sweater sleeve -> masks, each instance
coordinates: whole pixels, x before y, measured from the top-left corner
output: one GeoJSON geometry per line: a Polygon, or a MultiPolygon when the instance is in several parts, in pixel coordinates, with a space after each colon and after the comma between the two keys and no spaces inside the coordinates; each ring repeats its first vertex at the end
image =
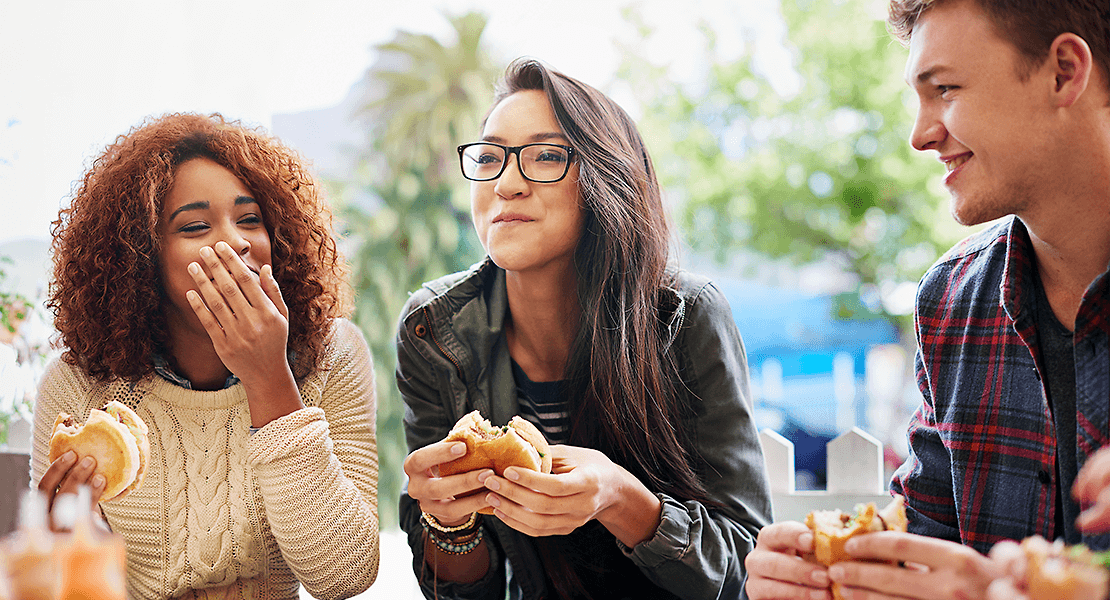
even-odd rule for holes
{"type": "Polygon", "coordinates": [[[379,560],[379,527],[377,509],[377,481],[378,469],[375,427],[375,400],[370,352],[360,332],[349,321],[339,320],[322,370],[325,380],[318,406],[302,409],[265,425],[249,442],[250,463],[258,478],[270,527],[284,557],[306,590],[316,598],[346,598],[363,592],[375,581],[379,560]]]}
{"type": "Polygon", "coordinates": [[[685,324],[677,342],[679,355],[690,358],[682,363],[683,378],[699,405],[692,425],[699,471],[708,494],[709,503],[660,495],[663,504],[660,524],[654,536],[630,549],[618,544],[652,581],[682,598],[739,598],[745,578],[744,559],[754,546],[758,530],[770,520],[771,506],[761,447],[753,420],[745,350],[727,301],[716,287],[708,283],[688,308],[685,324]]]}

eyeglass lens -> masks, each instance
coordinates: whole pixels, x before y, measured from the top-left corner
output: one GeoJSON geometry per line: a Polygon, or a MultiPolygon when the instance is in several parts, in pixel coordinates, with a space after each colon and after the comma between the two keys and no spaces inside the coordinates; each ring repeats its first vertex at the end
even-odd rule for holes
{"type": "MultiPolygon", "coordinates": [[[[520,170],[525,177],[536,182],[551,182],[559,180],[566,174],[569,164],[569,154],[567,150],[559,146],[548,144],[530,144],[521,147],[517,153],[520,170]]],[[[506,149],[498,145],[478,143],[466,147],[461,156],[463,172],[467,178],[482,181],[495,179],[502,174],[507,158],[506,149]]]]}

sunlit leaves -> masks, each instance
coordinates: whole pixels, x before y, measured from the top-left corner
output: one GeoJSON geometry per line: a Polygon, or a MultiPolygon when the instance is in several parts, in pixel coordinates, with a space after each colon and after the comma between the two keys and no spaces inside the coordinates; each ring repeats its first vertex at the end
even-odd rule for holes
{"type": "Polygon", "coordinates": [[[915,282],[935,257],[967,231],[952,226],[942,191],[928,182],[940,172],[936,161],[911,149],[906,140],[915,106],[908,108],[901,74],[907,52],[888,33],[864,0],[783,0],[781,9],[801,86],[789,93],[776,93],[772,77],[756,70],[751,52],[730,61],[718,61],[707,41],[704,59],[712,64],[705,86],[685,86],[666,80],[664,68],[646,66],[634,50],[626,53],[622,75],[641,79],[632,87],[656,92],[642,97],[642,125],[654,153],[664,186],[682,199],[676,216],[690,246],[725,263],[738,253],[751,253],[801,264],[822,261],[844,266],[854,287],[895,290],[902,283],[915,282]]]}

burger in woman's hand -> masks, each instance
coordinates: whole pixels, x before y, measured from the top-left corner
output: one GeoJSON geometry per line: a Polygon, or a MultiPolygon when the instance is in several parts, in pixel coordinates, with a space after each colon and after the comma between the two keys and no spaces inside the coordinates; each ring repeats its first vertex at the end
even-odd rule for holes
{"type": "Polygon", "coordinates": [[[552,460],[548,443],[540,431],[530,422],[516,415],[506,426],[494,426],[476,410],[462,417],[443,441],[463,441],[468,448],[465,455],[451,462],[440,465],[440,475],[443,476],[485,468],[493,469],[497,475],[502,476],[506,467],[515,466],[550,474],[552,460]]]}
{"type": "Polygon", "coordinates": [[[80,425],[73,416],[63,412],[56,418],[49,446],[48,460],[52,463],[63,454],[71,450],[80,458],[91,455],[96,461],[96,472],[105,477],[106,485],[98,501],[107,501],[123,497],[141,485],[148,459],[149,451],[148,427],[136,413],[118,401],[111,401],[101,410],[93,409],[85,423],[80,425]]]}

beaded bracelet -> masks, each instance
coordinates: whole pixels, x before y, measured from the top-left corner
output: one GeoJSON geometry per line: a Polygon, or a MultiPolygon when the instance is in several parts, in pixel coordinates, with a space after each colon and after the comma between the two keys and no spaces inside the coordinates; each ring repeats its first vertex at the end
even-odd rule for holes
{"type": "Polygon", "coordinates": [[[483,529],[480,526],[472,536],[468,536],[468,541],[458,540],[464,543],[456,543],[446,540],[440,538],[429,530],[429,536],[434,545],[441,551],[448,554],[457,555],[467,554],[472,551],[483,541],[484,537],[483,529]]]}
{"type": "Polygon", "coordinates": [[[440,523],[436,517],[432,515],[422,511],[421,518],[421,522],[425,529],[443,534],[461,534],[466,535],[473,529],[477,529],[478,525],[479,513],[475,512],[471,514],[470,518],[462,524],[455,526],[446,526],[440,523]]]}

